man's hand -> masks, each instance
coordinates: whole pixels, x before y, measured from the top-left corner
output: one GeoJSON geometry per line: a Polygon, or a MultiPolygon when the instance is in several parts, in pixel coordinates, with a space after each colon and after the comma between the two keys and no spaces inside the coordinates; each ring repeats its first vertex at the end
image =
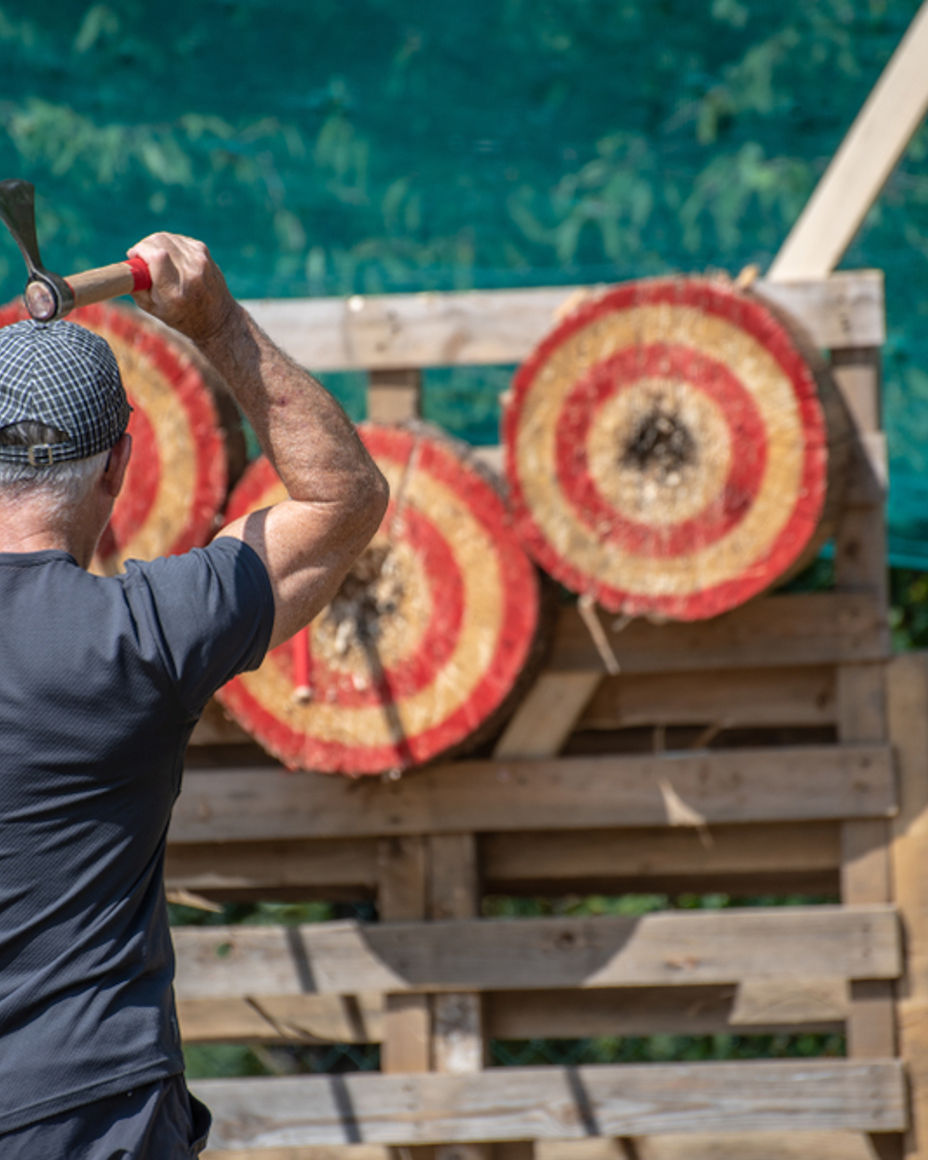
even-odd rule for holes
{"type": "Polygon", "coordinates": [[[156,233],[142,240],[128,251],[128,257],[142,257],[148,265],[152,281],[151,290],[134,293],[133,298],[141,308],[188,337],[198,345],[204,345],[217,337],[231,322],[239,308],[229,291],[221,271],[211,257],[205,243],[187,237],[165,233],[156,233]]]}

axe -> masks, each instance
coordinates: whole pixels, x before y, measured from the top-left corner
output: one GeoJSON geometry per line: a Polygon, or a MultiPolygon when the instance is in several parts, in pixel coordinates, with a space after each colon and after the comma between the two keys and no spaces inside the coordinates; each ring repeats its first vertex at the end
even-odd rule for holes
{"type": "Polygon", "coordinates": [[[48,322],[61,318],[75,308],[151,288],[151,276],[146,262],[138,257],[64,278],[45,269],[41,261],[35,225],[35,192],[32,184],[23,179],[0,180],[0,215],[22,252],[29,274],[24,293],[24,303],[29,314],[37,321],[48,322]]]}

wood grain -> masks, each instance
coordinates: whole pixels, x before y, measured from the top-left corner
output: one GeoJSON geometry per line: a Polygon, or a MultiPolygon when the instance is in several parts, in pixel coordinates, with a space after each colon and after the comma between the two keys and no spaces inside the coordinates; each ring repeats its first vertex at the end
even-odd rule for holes
{"type": "Polygon", "coordinates": [[[928,878],[925,873],[928,862],[928,653],[912,653],[895,658],[888,670],[888,706],[890,730],[898,757],[900,784],[900,813],[894,822],[891,852],[895,892],[904,924],[906,943],[906,970],[897,990],[900,1045],[906,1063],[911,1093],[912,1124],[905,1144],[905,1156],[921,1160],[928,1155],[928,878]]]}
{"type": "MultiPolygon", "coordinates": [[[[559,309],[578,291],[576,286],[541,289],[409,294],[322,299],[250,300],[242,303],[276,343],[301,364],[317,371],[363,370],[458,365],[510,365],[522,361],[553,326],[559,309]]],[[[838,273],[821,282],[755,283],[753,289],[800,319],[816,345],[826,348],[878,345],[885,340],[883,278],[879,270],[838,273]]]]}
{"type": "Polygon", "coordinates": [[[283,928],[248,926],[174,928],[177,963],[176,995],[183,1000],[248,995],[504,990],[730,983],[746,978],[895,978],[901,973],[899,932],[892,906],[811,907],[658,912],[635,918],[472,920],[446,922],[367,924],[345,921],[283,928]]]}
{"type": "Polygon", "coordinates": [[[806,878],[830,882],[836,894],[840,851],[837,823],[810,822],[739,826],[713,826],[708,845],[694,829],[659,828],[493,834],[484,835],[481,845],[485,881],[494,892],[529,892],[543,885],[564,892],[578,890],[577,883],[612,883],[630,890],[664,889],[692,877],[716,884],[710,888],[732,891],[740,880],[806,878]]]}
{"type": "MultiPolygon", "coordinates": [[[[891,648],[882,603],[867,592],[796,594],[762,597],[710,621],[659,625],[641,620],[627,622],[622,618],[601,617],[622,674],[712,670],[739,667],[769,667],[830,664],[846,661],[877,661],[887,659],[891,648]]],[[[549,670],[605,672],[602,658],[576,608],[566,608],[561,613],[548,666],[549,670]]]]}
{"type": "Polygon", "coordinates": [[[436,1142],[582,1138],[588,1136],[628,1136],[716,1129],[721,1121],[729,1131],[772,1130],[897,1130],[905,1126],[905,1091],[901,1064],[894,1061],[793,1060],[698,1064],[658,1064],[569,1068],[510,1068],[465,1075],[382,1076],[362,1073],[313,1077],[197,1081],[190,1087],[213,1111],[212,1143],[217,1149],[347,1143],[414,1144],[436,1142]]]}
{"type": "MultiPolygon", "coordinates": [[[[865,1134],[849,1132],[808,1132],[787,1130],[780,1132],[735,1132],[637,1137],[632,1141],[620,1138],[593,1137],[583,1140],[541,1140],[533,1144],[521,1141],[497,1144],[495,1154],[502,1160],[540,1160],[881,1160],[865,1134]]],[[[396,1160],[396,1151],[381,1145],[321,1145],[297,1148],[221,1151],[210,1149],[203,1153],[203,1160],[396,1160]]]]}
{"type": "Polygon", "coordinates": [[[722,728],[777,726],[822,726],[836,723],[834,666],[812,665],[768,669],[756,668],[723,669],[704,671],[604,676],[576,726],[580,729],[615,729],[646,725],[696,725],[717,724],[722,728]]]}
{"type": "Polygon", "coordinates": [[[315,775],[284,775],[273,767],[186,771],[183,791],[174,809],[169,840],[184,843],[412,834],[654,826],[668,824],[663,783],[710,824],[891,816],[895,810],[894,777],[889,747],[856,745],[741,750],[617,757],[568,758],[528,761],[464,761],[436,765],[388,782],[370,778],[361,782],[315,775]]]}
{"type": "MultiPolygon", "coordinates": [[[[841,1032],[847,1014],[848,986],[846,979],[749,979],[737,984],[720,985],[487,992],[483,994],[484,1035],[499,1039],[574,1038],[608,1035],[693,1035],[798,1031],[841,1032]]],[[[383,995],[301,995],[234,997],[180,1000],[177,1008],[184,1043],[378,1043],[383,1040],[383,995]]]]}

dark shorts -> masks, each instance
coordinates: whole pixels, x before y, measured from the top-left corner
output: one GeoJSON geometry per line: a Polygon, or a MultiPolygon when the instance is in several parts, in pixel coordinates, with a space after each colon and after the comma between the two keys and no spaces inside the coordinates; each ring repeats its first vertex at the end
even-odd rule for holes
{"type": "Polygon", "coordinates": [[[0,1136],[0,1157],[4,1160],[193,1160],[205,1147],[211,1119],[208,1109],[188,1092],[182,1075],[177,1075],[124,1093],[87,1104],[0,1136]]]}

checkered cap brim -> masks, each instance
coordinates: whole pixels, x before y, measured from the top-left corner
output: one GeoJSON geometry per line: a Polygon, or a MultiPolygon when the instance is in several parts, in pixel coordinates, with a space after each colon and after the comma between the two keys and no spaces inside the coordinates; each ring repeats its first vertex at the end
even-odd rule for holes
{"type": "Polygon", "coordinates": [[[126,430],[131,411],[114,354],[103,337],[64,319],[47,325],[28,320],[0,328],[0,429],[21,422],[36,422],[56,429],[67,436],[67,441],[41,445],[37,448],[0,444],[0,462],[49,464],[69,460],[85,459],[111,449],[126,430]]]}

